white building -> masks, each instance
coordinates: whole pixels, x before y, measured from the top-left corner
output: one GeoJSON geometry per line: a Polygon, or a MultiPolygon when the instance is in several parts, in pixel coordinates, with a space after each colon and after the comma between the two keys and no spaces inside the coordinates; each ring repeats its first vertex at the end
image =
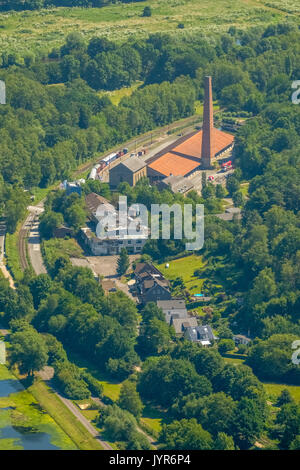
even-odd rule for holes
{"type": "Polygon", "coordinates": [[[118,217],[118,213],[113,205],[108,201],[102,197],[92,193],[86,197],[86,203],[93,223],[101,223],[110,216],[115,223],[108,224],[105,228],[103,235],[99,235],[97,230],[93,231],[90,227],[85,227],[81,229],[81,237],[84,243],[94,255],[98,256],[105,255],[116,255],[120,253],[122,248],[126,248],[128,254],[140,254],[148,238],[149,232],[148,227],[137,224],[138,226],[138,234],[132,234],[128,233],[128,227],[135,221],[138,214],[134,217],[128,217],[122,223],[118,217]],[[101,207],[101,211],[98,211],[99,207],[101,207]]]}

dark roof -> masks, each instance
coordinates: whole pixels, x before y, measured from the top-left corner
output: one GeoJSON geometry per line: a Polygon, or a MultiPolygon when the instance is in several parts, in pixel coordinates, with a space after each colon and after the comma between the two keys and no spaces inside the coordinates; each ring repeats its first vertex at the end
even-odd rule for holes
{"type": "Polygon", "coordinates": [[[171,300],[161,300],[157,301],[157,306],[162,309],[165,310],[173,310],[186,309],[186,305],[184,300],[182,299],[173,299],[171,300]]]}
{"type": "Polygon", "coordinates": [[[184,332],[184,330],[190,327],[196,327],[198,323],[197,324],[197,319],[196,317],[182,318],[174,318],[172,317],[170,325],[171,324],[174,328],[176,333],[179,334],[184,332]]]}
{"type": "Polygon", "coordinates": [[[186,329],[185,333],[185,337],[191,341],[196,342],[210,342],[215,340],[216,339],[214,335],[210,326],[208,325],[201,325],[203,326],[190,327],[186,329]]]}
{"type": "Polygon", "coordinates": [[[131,157],[121,163],[120,164],[125,166],[127,168],[134,173],[142,169],[146,166],[146,163],[144,161],[137,157],[131,157]]]}
{"type": "Polygon", "coordinates": [[[95,214],[99,206],[102,204],[113,205],[108,200],[101,196],[96,194],[97,193],[91,193],[85,196],[85,198],[86,206],[90,213],[91,213],[95,214]]]}
{"type": "Polygon", "coordinates": [[[162,277],[162,273],[153,265],[149,263],[145,262],[146,263],[137,263],[135,271],[135,273],[139,275],[140,276],[145,273],[152,274],[160,274],[162,277]]]}

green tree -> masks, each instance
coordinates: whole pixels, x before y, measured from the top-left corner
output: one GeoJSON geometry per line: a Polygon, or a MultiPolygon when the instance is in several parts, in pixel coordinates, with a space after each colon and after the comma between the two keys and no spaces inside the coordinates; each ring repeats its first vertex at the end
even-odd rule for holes
{"type": "Polygon", "coordinates": [[[121,408],[126,410],[133,414],[136,417],[140,417],[142,413],[144,407],[137,391],[136,390],[136,386],[134,382],[128,381],[123,382],[121,389],[119,398],[117,403],[121,408]]]}
{"type": "Polygon", "coordinates": [[[192,419],[188,420],[184,419],[180,421],[174,421],[168,425],[163,425],[159,440],[162,444],[164,449],[189,450],[208,450],[212,449],[213,442],[210,433],[204,430],[201,425],[197,423],[196,419],[192,419]]]}
{"type": "Polygon", "coordinates": [[[218,344],[218,349],[221,354],[223,354],[229,351],[231,351],[235,349],[235,344],[233,340],[231,339],[221,339],[219,343],[218,344]]]}
{"type": "Polygon", "coordinates": [[[152,10],[150,6],[146,6],[143,11],[143,12],[142,16],[145,17],[151,17],[152,15],[152,10]]]}
{"type": "Polygon", "coordinates": [[[287,403],[282,406],[276,418],[276,423],[281,426],[280,437],[280,447],[283,449],[289,449],[293,441],[299,436],[300,432],[300,406],[295,403],[287,403]]]}
{"type": "Polygon", "coordinates": [[[117,266],[117,273],[120,277],[125,274],[129,267],[130,263],[128,254],[126,249],[124,248],[122,248],[118,259],[117,266]]]}
{"type": "Polygon", "coordinates": [[[294,401],[289,390],[287,389],[283,389],[277,400],[276,404],[279,408],[280,407],[284,405],[289,403],[293,403],[294,401]]]}
{"type": "Polygon", "coordinates": [[[226,433],[221,432],[219,433],[218,434],[216,439],[214,442],[214,450],[235,450],[235,448],[234,441],[232,437],[227,435],[226,433]]]}
{"type": "Polygon", "coordinates": [[[29,327],[21,331],[11,334],[11,360],[12,364],[17,364],[21,373],[33,376],[34,371],[39,371],[47,364],[48,358],[48,350],[44,339],[33,327],[29,327]]]}

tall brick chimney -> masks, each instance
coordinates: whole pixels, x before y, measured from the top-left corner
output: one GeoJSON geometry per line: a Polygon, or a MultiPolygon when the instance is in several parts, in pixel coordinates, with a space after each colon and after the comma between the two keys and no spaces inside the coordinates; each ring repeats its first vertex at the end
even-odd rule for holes
{"type": "Polygon", "coordinates": [[[212,149],[213,139],[213,110],[212,87],[212,80],[210,75],[205,77],[204,89],[205,93],[204,100],[203,121],[202,144],[202,166],[204,169],[208,169],[212,166],[211,162],[213,157],[214,157],[212,149]]]}

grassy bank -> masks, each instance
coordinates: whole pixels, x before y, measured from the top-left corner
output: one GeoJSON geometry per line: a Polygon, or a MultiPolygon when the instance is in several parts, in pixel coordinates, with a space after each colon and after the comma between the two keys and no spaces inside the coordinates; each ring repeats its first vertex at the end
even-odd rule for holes
{"type": "Polygon", "coordinates": [[[28,389],[41,405],[72,440],[80,450],[103,450],[101,445],[92,437],[81,423],[74,416],[48,386],[40,380],[38,380],[28,389]]]}
{"type": "Polygon", "coordinates": [[[5,239],[5,249],[7,260],[7,267],[10,271],[15,281],[19,281],[23,278],[23,273],[20,260],[19,251],[19,244],[18,246],[19,238],[19,233],[21,228],[22,222],[18,226],[16,232],[12,234],[7,233],[5,239]]]}
{"type": "Polygon", "coordinates": [[[296,402],[300,404],[300,387],[295,385],[291,385],[272,383],[263,383],[264,387],[269,398],[273,403],[276,402],[283,389],[288,389],[291,395],[296,402]]]}

